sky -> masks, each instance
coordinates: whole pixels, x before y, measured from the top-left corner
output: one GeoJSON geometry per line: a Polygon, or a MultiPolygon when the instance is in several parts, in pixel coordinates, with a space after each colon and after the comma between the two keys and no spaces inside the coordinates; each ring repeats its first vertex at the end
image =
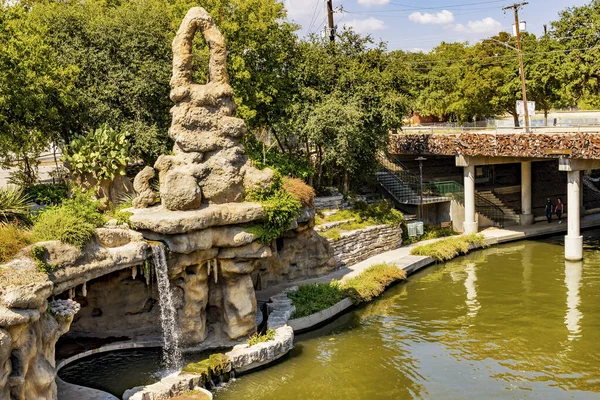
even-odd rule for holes
{"type": "MultiPolygon", "coordinates": [[[[514,4],[514,1],[505,0],[333,0],[335,10],[334,20],[338,27],[349,26],[361,34],[369,34],[375,39],[386,41],[390,50],[421,51],[429,51],[441,42],[468,41],[473,43],[502,31],[511,32],[514,21],[514,14],[512,10],[504,12],[502,7],[514,4]]],[[[527,22],[527,31],[536,35],[543,34],[543,25],[558,19],[559,12],[568,7],[585,5],[591,0],[528,0],[529,4],[520,9],[520,19],[527,22]]],[[[320,32],[326,24],[326,0],[282,0],[288,12],[289,19],[302,26],[300,36],[315,32],[320,32]]]]}

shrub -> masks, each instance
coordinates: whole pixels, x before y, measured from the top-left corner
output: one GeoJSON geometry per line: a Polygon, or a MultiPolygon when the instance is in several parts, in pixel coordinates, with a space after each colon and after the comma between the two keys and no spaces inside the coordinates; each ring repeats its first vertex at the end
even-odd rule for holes
{"type": "Polygon", "coordinates": [[[124,168],[130,159],[129,154],[129,133],[125,132],[118,132],[104,124],[102,127],[90,132],[84,136],[80,135],[74,138],[65,149],[64,159],[68,164],[70,171],[76,175],[90,174],[100,181],[105,180],[112,180],[117,173],[125,175],[124,168]]]}
{"type": "Polygon", "coordinates": [[[324,284],[320,283],[303,285],[299,286],[297,291],[289,292],[286,296],[292,300],[296,310],[291,318],[299,318],[307,316],[331,307],[346,297],[344,293],[337,282],[333,282],[329,284],[324,284]]]}
{"type": "Polygon", "coordinates": [[[355,303],[367,302],[380,295],[392,283],[406,278],[406,272],[394,265],[384,263],[371,266],[355,277],[341,283],[341,287],[346,295],[350,297],[355,303]]]}
{"type": "Polygon", "coordinates": [[[0,264],[11,259],[23,248],[31,243],[31,232],[22,228],[15,224],[4,224],[0,226],[0,264]]]}
{"type": "Polygon", "coordinates": [[[14,186],[9,186],[5,188],[0,188],[0,223],[16,221],[26,221],[29,215],[30,209],[28,204],[29,200],[28,196],[24,194],[23,190],[14,186]]]}
{"type": "Polygon", "coordinates": [[[250,337],[247,341],[248,346],[252,346],[259,343],[270,341],[275,339],[276,331],[271,329],[269,329],[263,334],[257,332],[250,337]]]}
{"type": "Polygon", "coordinates": [[[481,247],[485,246],[485,242],[483,236],[478,234],[473,234],[466,236],[462,236],[445,239],[432,243],[416,247],[411,250],[411,254],[414,255],[431,257],[440,262],[447,261],[456,257],[469,251],[470,245],[475,245],[481,247]]]}
{"type": "Polygon", "coordinates": [[[270,167],[284,175],[303,179],[307,179],[314,174],[314,169],[309,161],[303,157],[295,157],[282,153],[276,148],[272,147],[268,147],[251,133],[249,133],[242,138],[246,154],[257,168],[262,169],[270,167]]]}
{"type": "Polygon", "coordinates": [[[54,208],[43,213],[39,217],[33,228],[33,236],[36,241],[42,241],[59,240],[62,242],[74,245],[81,248],[88,241],[93,237],[96,226],[88,222],[84,218],[71,214],[66,208],[54,208]]]}
{"type": "Polygon", "coordinates": [[[33,227],[33,237],[37,241],[59,240],[62,242],[71,244],[81,248],[88,241],[92,238],[95,232],[95,228],[104,225],[104,218],[97,208],[97,202],[83,194],[77,193],[74,198],[65,200],[61,206],[57,207],[50,207],[39,214],[33,227]]]}
{"type": "Polygon", "coordinates": [[[42,273],[49,274],[55,270],[57,266],[50,264],[46,261],[48,257],[48,250],[43,246],[36,246],[31,249],[31,255],[32,259],[36,262],[37,267],[37,271],[42,273]]]}
{"type": "Polygon", "coordinates": [[[285,177],[287,178],[283,178],[282,185],[283,190],[289,193],[301,203],[305,207],[314,207],[314,201],[316,194],[314,189],[310,186],[306,184],[303,180],[296,178],[289,178],[285,177]]]}
{"type": "Polygon", "coordinates": [[[290,227],[292,223],[300,214],[301,205],[299,201],[290,194],[281,188],[281,180],[276,178],[272,186],[268,189],[248,192],[246,199],[252,201],[259,201],[265,211],[265,218],[263,222],[251,226],[248,231],[256,235],[259,241],[265,244],[269,244],[275,239],[279,237],[290,227]]]}
{"type": "Polygon", "coordinates": [[[66,185],[62,184],[38,184],[26,188],[25,192],[30,199],[38,204],[49,205],[58,205],[62,203],[62,201],[66,199],[68,195],[68,189],[66,185]]]}

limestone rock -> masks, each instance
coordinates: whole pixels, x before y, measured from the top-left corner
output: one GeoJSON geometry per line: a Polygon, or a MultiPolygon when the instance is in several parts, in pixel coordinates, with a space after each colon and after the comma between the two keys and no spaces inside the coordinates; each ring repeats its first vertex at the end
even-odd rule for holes
{"type": "Polygon", "coordinates": [[[155,171],[153,167],[146,166],[143,170],[138,173],[135,178],[133,183],[133,187],[136,193],[137,193],[137,197],[133,201],[133,207],[138,208],[145,208],[152,205],[156,203],[157,198],[156,194],[150,185],[149,181],[155,176],[155,171]]]}
{"type": "Polygon", "coordinates": [[[214,205],[196,210],[182,211],[170,211],[162,207],[156,207],[140,210],[134,210],[134,215],[130,217],[130,221],[136,229],[151,231],[162,234],[177,234],[204,229],[215,226],[233,225],[242,224],[258,220],[264,217],[265,213],[261,205],[256,203],[228,203],[226,204],[214,205]]]}
{"type": "Polygon", "coordinates": [[[272,252],[270,247],[262,244],[258,242],[254,242],[244,246],[237,247],[225,248],[220,249],[218,255],[219,259],[243,259],[266,258],[272,256],[272,252]]]}
{"type": "Polygon", "coordinates": [[[36,309],[42,307],[45,303],[47,298],[52,294],[53,284],[49,281],[44,281],[46,282],[32,283],[21,286],[11,286],[1,289],[1,303],[10,308],[28,309],[29,308],[36,309]]]}
{"type": "Polygon", "coordinates": [[[61,266],[67,266],[74,265],[83,255],[82,251],[76,246],[58,241],[49,241],[45,242],[40,242],[25,249],[25,253],[34,247],[43,247],[47,250],[45,254],[44,261],[52,265],[61,266]]]}
{"type": "Polygon", "coordinates": [[[234,339],[250,335],[256,331],[256,318],[257,306],[255,293],[252,281],[249,275],[241,275],[236,279],[234,278],[225,280],[223,287],[223,329],[230,338],[234,339]]]}
{"type": "Polygon", "coordinates": [[[160,240],[165,242],[171,252],[183,254],[188,254],[202,250],[207,250],[211,248],[224,247],[236,247],[245,245],[251,243],[256,240],[256,236],[246,231],[243,227],[237,226],[226,226],[224,227],[215,227],[183,234],[173,235],[160,235],[153,232],[145,232],[145,236],[149,239],[154,240],[160,240]]]}
{"type": "Polygon", "coordinates": [[[202,200],[202,192],[195,177],[183,168],[177,168],[166,173],[160,184],[160,191],[161,201],[165,208],[172,210],[185,210],[196,209],[200,207],[202,200]]]}
{"type": "Polygon", "coordinates": [[[109,248],[113,248],[123,246],[129,243],[136,241],[142,241],[144,236],[140,233],[129,229],[113,228],[109,229],[105,228],[97,228],[96,231],[96,235],[99,243],[103,246],[109,248]]]}
{"type": "Polygon", "coordinates": [[[274,172],[270,168],[266,168],[262,170],[259,170],[253,166],[249,161],[243,168],[244,178],[244,184],[245,188],[253,190],[261,190],[268,189],[273,182],[274,176],[274,172]]]}
{"type": "Polygon", "coordinates": [[[183,306],[179,313],[179,325],[181,332],[181,337],[186,345],[195,345],[199,344],[206,339],[207,332],[206,327],[206,308],[208,304],[208,281],[207,269],[201,266],[197,266],[185,272],[181,286],[184,292],[183,306]]]}

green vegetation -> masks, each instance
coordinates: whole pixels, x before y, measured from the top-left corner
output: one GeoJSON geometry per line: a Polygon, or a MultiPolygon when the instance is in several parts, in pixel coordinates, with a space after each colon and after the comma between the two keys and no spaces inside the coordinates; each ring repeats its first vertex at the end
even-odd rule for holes
{"type": "Polygon", "coordinates": [[[68,164],[69,169],[74,175],[79,176],[89,174],[99,181],[111,180],[119,173],[122,175],[126,174],[124,168],[130,159],[129,154],[129,132],[118,132],[104,124],[103,126],[90,132],[84,136],[82,135],[74,137],[66,148],[66,153],[63,158],[68,164]]]}
{"type": "Polygon", "coordinates": [[[0,264],[11,259],[22,249],[31,243],[31,232],[15,224],[0,224],[0,264]]]}
{"type": "Polygon", "coordinates": [[[320,233],[320,235],[328,239],[338,240],[341,239],[341,233],[365,228],[371,226],[385,224],[395,226],[401,226],[404,222],[404,217],[401,212],[393,208],[392,204],[386,200],[383,200],[374,204],[369,204],[361,202],[357,202],[352,210],[341,210],[326,216],[322,213],[316,217],[316,224],[321,225],[326,223],[342,221],[349,221],[328,230],[320,233]]]}
{"type": "Polygon", "coordinates": [[[247,341],[248,346],[252,346],[259,343],[268,342],[266,341],[274,340],[276,333],[276,331],[272,329],[268,329],[264,334],[257,332],[250,337],[247,341]]]}
{"type": "Polygon", "coordinates": [[[28,205],[29,199],[23,192],[23,190],[13,186],[9,186],[5,188],[0,188],[0,223],[2,223],[27,220],[30,209],[28,205]]]}
{"type": "Polygon", "coordinates": [[[32,231],[34,240],[39,241],[59,240],[65,243],[71,244],[81,248],[88,241],[92,238],[95,232],[95,228],[104,225],[104,218],[97,208],[97,203],[90,198],[83,194],[79,193],[72,199],[65,200],[61,206],[49,207],[41,212],[36,218],[32,231]]]}
{"type": "Polygon", "coordinates": [[[268,146],[262,142],[253,134],[249,133],[244,136],[243,141],[246,155],[253,161],[254,166],[260,169],[269,167],[278,171],[281,175],[303,179],[307,179],[314,175],[315,171],[309,160],[302,158],[293,157],[272,146],[268,146]]]}
{"type": "Polygon", "coordinates": [[[459,234],[451,228],[442,228],[435,225],[426,224],[424,227],[424,234],[419,237],[409,237],[408,234],[407,227],[403,224],[403,234],[402,241],[403,245],[406,245],[422,241],[439,238],[446,237],[455,236],[459,234]]]}
{"type": "Polygon", "coordinates": [[[300,214],[301,204],[299,200],[283,189],[281,176],[276,175],[275,180],[269,189],[261,190],[247,191],[246,200],[259,202],[264,208],[266,215],[263,221],[248,228],[249,232],[257,236],[258,240],[265,244],[269,244],[275,239],[281,236],[289,228],[292,223],[300,214]]]}
{"type": "Polygon", "coordinates": [[[212,376],[217,375],[221,375],[229,362],[229,358],[225,354],[217,353],[209,356],[209,358],[196,363],[191,363],[184,367],[182,371],[183,373],[187,373],[204,375],[210,378],[212,376]]]}
{"type": "Polygon", "coordinates": [[[43,273],[48,274],[54,271],[58,267],[55,265],[49,264],[46,260],[48,256],[48,251],[45,247],[41,246],[36,246],[31,249],[31,255],[32,259],[36,262],[37,267],[37,271],[43,273]]]}
{"type": "Polygon", "coordinates": [[[62,184],[38,184],[36,185],[28,186],[24,191],[31,201],[44,205],[57,205],[61,204],[63,200],[67,199],[68,195],[68,189],[66,185],[62,184]]]}
{"type": "Polygon", "coordinates": [[[297,291],[290,292],[286,295],[292,300],[296,310],[291,318],[299,318],[307,316],[331,307],[346,297],[338,282],[333,282],[328,284],[319,283],[303,285],[299,286],[297,291]]]}
{"type": "Polygon", "coordinates": [[[383,293],[388,286],[395,282],[406,278],[406,272],[395,265],[383,263],[371,266],[355,277],[341,283],[341,287],[348,296],[356,303],[368,302],[383,293]]]}
{"type": "Polygon", "coordinates": [[[456,257],[459,255],[468,253],[470,245],[481,247],[485,246],[483,235],[477,234],[472,234],[465,236],[461,236],[445,239],[432,243],[416,247],[411,250],[411,255],[426,256],[431,257],[440,262],[447,261],[456,257]]]}
{"type": "Polygon", "coordinates": [[[406,272],[394,265],[384,263],[371,266],[353,278],[341,282],[335,281],[328,284],[312,284],[300,286],[297,291],[288,293],[287,296],[292,300],[296,310],[292,318],[297,318],[304,317],[329,308],[345,298],[350,297],[355,304],[357,304],[370,301],[384,292],[386,288],[395,282],[406,278],[406,272]]]}

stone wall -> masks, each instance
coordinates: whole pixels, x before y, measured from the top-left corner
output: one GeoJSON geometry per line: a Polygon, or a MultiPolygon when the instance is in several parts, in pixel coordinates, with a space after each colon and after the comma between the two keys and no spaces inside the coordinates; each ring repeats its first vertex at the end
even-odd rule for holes
{"type": "Polygon", "coordinates": [[[316,197],[314,201],[315,205],[315,209],[319,210],[334,209],[340,209],[344,208],[344,199],[342,195],[334,195],[336,196],[316,197]]]}
{"type": "Polygon", "coordinates": [[[400,247],[402,243],[402,228],[395,226],[383,225],[380,225],[354,231],[342,233],[340,240],[328,239],[329,244],[333,248],[335,261],[338,267],[349,266],[357,263],[375,255],[400,247]]]}
{"type": "Polygon", "coordinates": [[[570,158],[581,159],[600,159],[600,141],[597,133],[559,133],[547,134],[539,133],[525,134],[503,133],[479,133],[433,134],[419,133],[417,134],[395,134],[390,137],[390,153],[395,154],[429,154],[453,156],[458,155],[468,156],[507,157],[559,158],[558,155],[547,154],[547,150],[573,150],[570,158]]]}

